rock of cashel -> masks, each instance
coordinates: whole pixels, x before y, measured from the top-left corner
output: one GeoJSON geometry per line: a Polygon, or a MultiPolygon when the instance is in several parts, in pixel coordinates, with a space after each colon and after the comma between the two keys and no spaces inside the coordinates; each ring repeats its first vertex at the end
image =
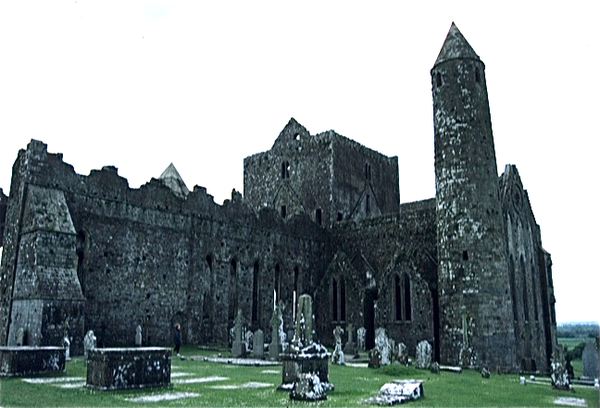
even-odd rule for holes
{"type": "Polygon", "coordinates": [[[0,189],[0,243],[3,248],[0,276],[0,346],[15,346],[20,329],[27,346],[61,346],[66,333],[72,338],[71,354],[82,354],[84,334],[93,329],[100,347],[132,346],[138,325],[143,328],[141,343],[148,346],[171,345],[175,323],[179,323],[184,344],[227,343],[239,309],[247,330],[265,332],[264,343],[270,343],[273,306],[281,303],[285,330],[293,327],[297,299],[304,293],[313,297],[314,328],[319,341],[331,348],[334,344],[333,330],[339,326],[346,333],[364,327],[366,351],[375,348],[375,330],[381,327],[395,344],[404,343],[411,354],[422,340],[432,345],[432,360],[441,364],[513,371],[548,371],[557,343],[551,255],[542,247],[541,232],[516,167],[508,164],[498,177],[484,64],[453,23],[431,72],[433,101],[436,197],[401,205],[397,157],[388,157],[332,131],[312,134],[292,117],[276,139],[270,150],[244,158],[244,189],[219,206],[202,186],[189,190],[172,164],[162,175],[135,190],[111,165],[82,176],[38,139],[17,154],[8,197],[0,189]]]}

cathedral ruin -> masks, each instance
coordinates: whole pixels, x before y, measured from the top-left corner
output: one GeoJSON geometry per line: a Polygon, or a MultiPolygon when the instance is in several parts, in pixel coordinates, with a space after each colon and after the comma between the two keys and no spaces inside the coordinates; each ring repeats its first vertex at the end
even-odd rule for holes
{"type": "Polygon", "coordinates": [[[375,328],[384,327],[391,339],[405,343],[412,352],[422,339],[433,345],[435,360],[442,364],[546,372],[557,344],[551,257],[542,247],[541,233],[516,167],[509,164],[498,178],[484,64],[453,23],[431,72],[434,117],[436,197],[400,205],[398,158],[383,155],[332,131],[313,135],[293,118],[282,130],[270,150],[244,158],[244,193],[235,192],[219,206],[202,186],[189,190],[172,165],[158,178],[134,190],[112,165],[81,176],[57,154],[49,153],[45,144],[34,139],[15,159],[9,196],[0,193],[0,243],[3,249],[0,273],[0,345],[15,345],[20,328],[28,345],[59,345],[67,332],[72,337],[71,352],[82,353],[84,332],[94,329],[100,346],[132,346],[137,325],[143,326],[144,345],[170,344],[175,323],[181,323],[184,344],[225,344],[239,308],[251,329],[267,332],[275,303],[284,302],[284,327],[292,327],[298,296],[307,293],[314,299],[315,329],[320,342],[332,347],[334,327],[365,327],[367,348],[373,348],[375,328]]]}

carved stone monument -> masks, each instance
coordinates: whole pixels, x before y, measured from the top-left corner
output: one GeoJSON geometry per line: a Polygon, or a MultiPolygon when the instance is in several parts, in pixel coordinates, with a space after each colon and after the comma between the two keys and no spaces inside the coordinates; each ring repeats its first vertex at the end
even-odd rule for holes
{"type": "Polygon", "coordinates": [[[375,346],[379,352],[381,357],[380,363],[382,366],[391,364],[392,348],[384,328],[378,328],[375,332],[375,346]]]}
{"type": "Polygon", "coordinates": [[[336,344],[334,351],[332,355],[331,362],[334,364],[345,365],[345,358],[344,351],[342,351],[342,341],[341,337],[344,331],[340,326],[336,326],[333,332],[335,339],[336,344]]]}
{"type": "Polygon", "coordinates": [[[253,357],[257,359],[263,359],[264,357],[264,333],[259,329],[254,333],[253,338],[253,357]]]}
{"type": "Polygon", "coordinates": [[[96,343],[97,339],[92,330],[89,330],[84,338],[84,361],[87,365],[88,361],[88,354],[89,350],[97,348],[96,347],[96,343]]]}
{"type": "Polygon", "coordinates": [[[416,368],[427,369],[430,367],[432,360],[432,347],[426,340],[422,340],[417,346],[416,353],[416,368]]]}

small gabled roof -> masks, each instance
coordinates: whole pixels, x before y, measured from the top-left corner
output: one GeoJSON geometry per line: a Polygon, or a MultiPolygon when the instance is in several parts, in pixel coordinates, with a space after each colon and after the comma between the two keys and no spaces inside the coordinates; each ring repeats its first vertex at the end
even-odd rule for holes
{"type": "Polygon", "coordinates": [[[182,179],[180,175],[173,164],[172,162],[160,176],[158,180],[162,180],[164,184],[172,190],[174,194],[180,197],[184,197],[189,194],[189,190],[182,179]]]}
{"type": "Polygon", "coordinates": [[[453,22],[440,52],[434,65],[434,66],[451,59],[480,59],[473,49],[458,29],[454,22],[453,22]]]}

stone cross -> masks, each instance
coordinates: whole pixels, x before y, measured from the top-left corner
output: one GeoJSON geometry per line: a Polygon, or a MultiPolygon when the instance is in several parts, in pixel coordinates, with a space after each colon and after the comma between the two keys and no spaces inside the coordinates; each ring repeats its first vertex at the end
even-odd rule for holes
{"type": "Polygon", "coordinates": [[[235,358],[246,357],[246,344],[242,342],[242,332],[243,318],[241,309],[238,309],[237,315],[234,321],[235,329],[234,328],[235,334],[235,339],[232,346],[232,357],[235,358]]]}
{"type": "Polygon", "coordinates": [[[270,322],[271,328],[272,329],[271,342],[269,348],[269,358],[273,360],[278,360],[281,346],[279,336],[280,328],[283,324],[282,312],[279,306],[276,306],[273,312],[273,315],[270,322]]]}
{"type": "Polygon", "coordinates": [[[136,328],[135,343],[137,347],[141,347],[142,345],[142,328],[139,324],[136,328]]]}
{"type": "Polygon", "coordinates": [[[358,351],[355,344],[353,340],[353,334],[354,328],[353,326],[350,322],[347,326],[348,340],[344,348],[344,352],[349,355],[353,355],[358,351]]]}
{"type": "Polygon", "coordinates": [[[595,346],[592,342],[588,342],[585,347],[582,354],[583,370],[583,376],[591,379],[595,379],[599,377],[599,364],[598,353],[595,346]]]}

